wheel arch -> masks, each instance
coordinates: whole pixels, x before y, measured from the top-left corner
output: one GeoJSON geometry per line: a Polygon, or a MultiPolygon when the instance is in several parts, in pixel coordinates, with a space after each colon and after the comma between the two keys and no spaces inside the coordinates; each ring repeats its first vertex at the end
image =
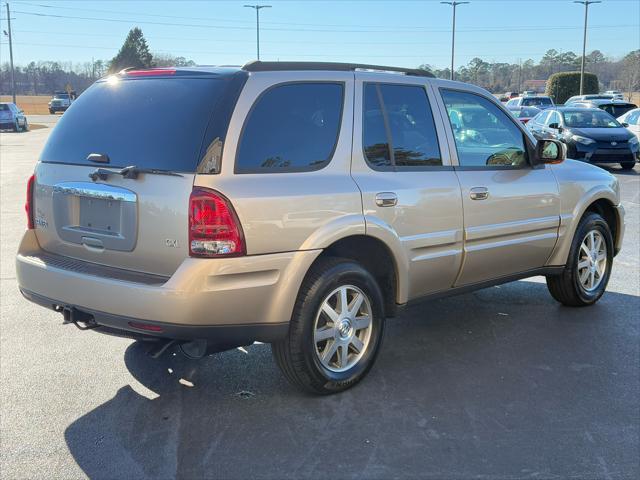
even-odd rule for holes
{"type": "Polygon", "coordinates": [[[315,259],[314,264],[324,257],[336,257],[350,259],[360,264],[373,275],[380,287],[384,300],[385,316],[390,317],[395,316],[398,303],[405,303],[399,301],[399,293],[401,286],[401,275],[396,257],[389,246],[382,240],[374,236],[363,234],[347,236],[335,241],[323,249],[322,253],[315,259]]]}
{"type": "Polygon", "coordinates": [[[561,215],[560,219],[559,238],[558,242],[554,251],[548,260],[547,265],[565,265],[567,260],[572,241],[579,223],[586,213],[593,212],[600,214],[605,220],[611,229],[612,235],[616,249],[616,254],[619,249],[621,239],[624,229],[623,221],[619,207],[617,207],[617,195],[611,189],[601,187],[590,190],[578,203],[571,214],[561,215]]]}

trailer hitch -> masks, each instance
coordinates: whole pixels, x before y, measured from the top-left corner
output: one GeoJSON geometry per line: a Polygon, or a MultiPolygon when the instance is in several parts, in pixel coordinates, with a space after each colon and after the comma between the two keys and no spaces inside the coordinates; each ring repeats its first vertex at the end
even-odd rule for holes
{"type": "Polygon", "coordinates": [[[74,324],[79,330],[88,330],[100,327],[95,321],[93,315],[79,310],[77,308],[68,306],[57,306],[55,310],[62,313],[63,317],[63,324],[74,324]]]}

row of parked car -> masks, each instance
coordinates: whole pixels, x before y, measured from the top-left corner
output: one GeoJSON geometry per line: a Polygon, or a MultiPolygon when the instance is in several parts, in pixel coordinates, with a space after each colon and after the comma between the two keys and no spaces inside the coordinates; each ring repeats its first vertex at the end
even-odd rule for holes
{"type": "Polygon", "coordinates": [[[640,119],[640,109],[634,104],[623,100],[620,92],[611,91],[603,94],[577,95],[569,98],[564,105],[556,105],[550,96],[525,95],[508,99],[505,105],[515,117],[525,124],[537,139],[554,139],[562,141],[567,147],[567,157],[594,163],[618,163],[624,169],[633,169],[639,157],[640,119]]]}

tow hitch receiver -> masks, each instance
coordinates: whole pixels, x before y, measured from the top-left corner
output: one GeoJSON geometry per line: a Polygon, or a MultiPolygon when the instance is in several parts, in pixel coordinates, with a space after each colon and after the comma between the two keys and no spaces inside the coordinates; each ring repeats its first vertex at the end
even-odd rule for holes
{"type": "Polygon", "coordinates": [[[74,307],[66,306],[57,306],[55,311],[61,312],[63,316],[63,325],[71,323],[81,330],[89,330],[100,326],[95,321],[93,315],[81,311],[74,307]]]}

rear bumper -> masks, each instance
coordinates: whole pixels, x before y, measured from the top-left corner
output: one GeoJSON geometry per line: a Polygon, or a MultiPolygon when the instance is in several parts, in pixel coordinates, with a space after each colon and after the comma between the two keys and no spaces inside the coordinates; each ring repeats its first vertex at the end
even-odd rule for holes
{"type": "Polygon", "coordinates": [[[33,231],[26,231],[16,259],[18,285],[27,299],[47,307],[73,307],[94,316],[96,323],[108,327],[144,334],[178,339],[209,338],[226,330],[247,333],[247,340],[271,339],[262,327],[272,327],[272,332],[285,334],[299,287],[310,265],[319,254],[320,250],[304,251],[221,259],[205,259],[187,258],[169,279],[123,271],[119,274],[110,268],[62,257],[62,261],[51,261],[52,255],[42,251],[39,247],[33,231]],[[142,323],[160,326],[162,331],[156,332],[135,328],[130,323],[142,323]]]}
{"type": "Polygon", "coordinates": [[[270,324],[218,325],[196,326],[157,322],[121,316],[94,310],[82,306],[72,305],[61,305],[60,301],[38,295],[21,288],[21,292],[25,298],[39,305],[57,311],[61,311],[60,307],[73,308],[81,318],[80,322],[92,322],[96,332],[123,337],[139,339],[174,339],[182,341],[206,340],[209,345],[227,345],[232,346],[247,345],[255,341],[270,343],[278,340],[286,336],[289,326],[288,322],[270,324]],[[155,330],[137,328],[143,326],[154,327],[155,330]]]}

